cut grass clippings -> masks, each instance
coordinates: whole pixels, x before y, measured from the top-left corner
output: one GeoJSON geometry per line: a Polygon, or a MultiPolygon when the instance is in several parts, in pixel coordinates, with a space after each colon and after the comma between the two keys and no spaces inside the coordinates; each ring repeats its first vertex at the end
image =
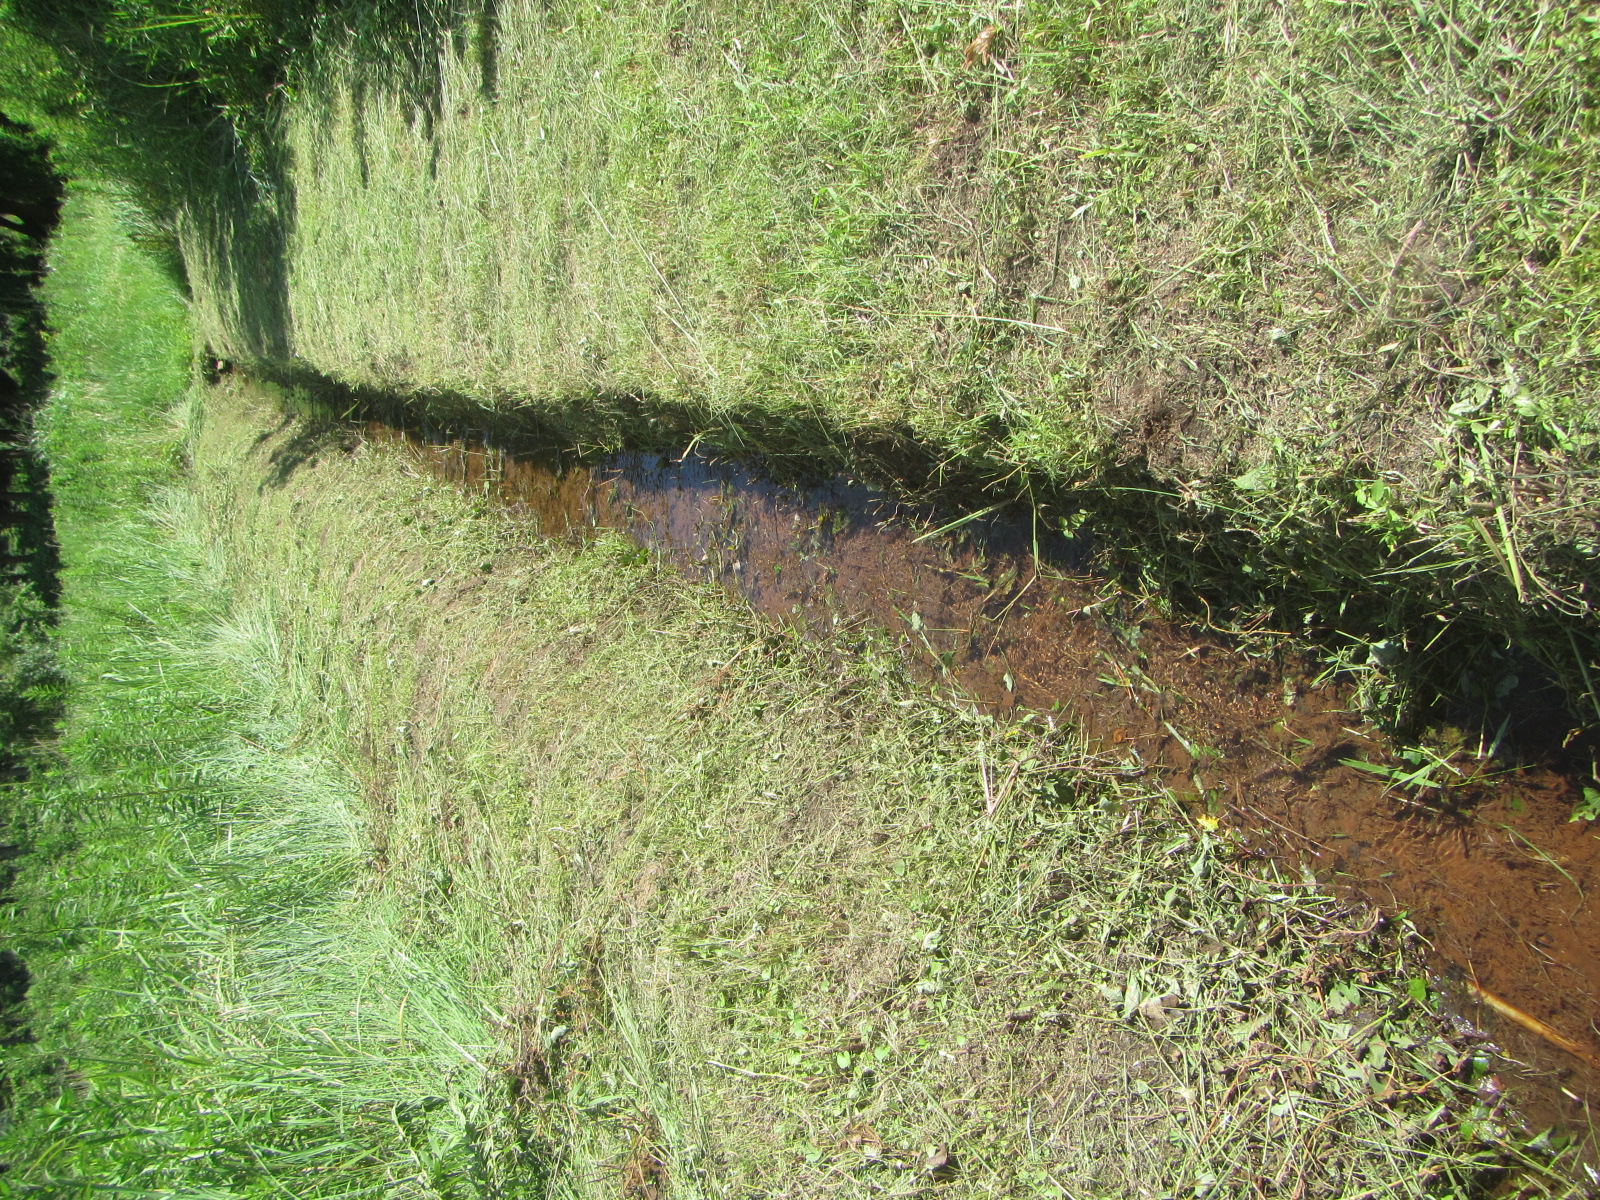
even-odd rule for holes
{"type": "Polygon", "coordinates": [[[179,302],[120,235],[110,199],[75,195],[52,274],[59,383],[46,416],[64,556],[61,656],[73,681],[61,737],[28,786],[9,795],[27,847],[9,913],[33,975],[32,1042],[5,1051],[13,1095],[4,1187],[23,1195],[565,1196],[1062,1195],[1479,1196],[1515,1164],[1526,1195],[1577,1195],[1560,1143],[1516,1133],[1474,1090],[1483,1064],[1438,1015],[1405,922],[1373,922],[1190,822],[1147,778],[1092,756],[1048,722],[1000,724],[927,694],[871,638],[815,646],[755,621],[714,588],[686,582],[623,541],[546,542],[482,499],[415,475],[400,454],[305,425],[235,384],[181,403],[185,332],[179,302]]]}
{"type": "MultiPolygon", "coordinates": [[[[1092,755],[1049,723],[1000,724],[926,694],[871,637],[818,646],[755,622],[715,589],[686,581],[614,536],[583,544],[537,540],[504,509],[418,473],[401,452],[329,435],[318,445],[244,389],[209,397],[195,479],[235,586],[270,613],[287,684],[278,702],[303,716],[300,737],[340,755],[363,784],[373,888],[408,916],[417,937],[467,950],[466,976],[489,989],[502,1043],[491,1063],[526,1131],[561,1155],[557,1179],[580,1194],[610,1195],[616,1180],[661,1172],[676,1195],[870,1193],[942,1183],[959,1194],[1139,1195],[1139,1189],[1467,1195],[1493,1177],[1511,1143],[1473,1091],[1474,1054],[1449,1042],[1408,928],[1348,909],[1190,821],[1148,778],[1092,755]]],[[[1563,1190],[1535,1168],[1529,1186],[1563,1190]]]]}
{"type": "Polygon", "coordinates": [[[1596,495],[1594,107],[1598,26],[1584,7],[1517,3],[1063,4],[593,4],[495,3],[402,61],[330,26],[295,64],[281,124],[291,166],[273,194],[286,230],[264,288],[227,204],[195,203],[182,223],[203,333],[219,353],[459,410],[463,398],[539,420],[572,447],[700,442],[813,469],[844,468],[976,506],[1015,499],[1094,533],[1108,567],[1173,608],[1240,629],[1268,627],[1314,641],[1362,679],[1373,706],[1403,724],[1409,699],[1494,703],[1531,654],[1582,699],[1600,668],[1593,636],[1596,495]]]}

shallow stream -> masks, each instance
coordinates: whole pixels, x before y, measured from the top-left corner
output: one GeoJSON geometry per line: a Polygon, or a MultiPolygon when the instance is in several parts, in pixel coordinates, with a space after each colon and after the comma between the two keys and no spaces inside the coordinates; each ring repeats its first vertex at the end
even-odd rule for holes
{"type": "Polygon", "coordinates": [[[681,456],[623,454],[593,466],[565,468],[466,438],[372,423],[364,431],[371,442],[397,446],[420,468],[506,503],[551,537],[607,528],[623,531],[690,575],[717,580],[767,617],[822,637],[863,621],[900,640],[926,678],[947,683],[990,711],[1032,710],[1077,725],[1097,752],[1130,769],[1159,773],[1186,802],[1246,830],[1260,849],[1370,902],[1380,920],[1403,911],[1436,948],[1438,979],[1464,1026],[1480,1030],[1503,1055],[1498,1079],[1532,1126],[1588,1127],[1587,1102],[1600,1099],[1600,840],[1595,823],[1570,820],[1594,766],[1559,754],[1519,765],[1468,748],[1434,771],[1445,789],[1396,786],[1393,771],[1412,772],[1350,708],[1348,688],[1314,684],[1305,668],[1243,653],[1222,636],[1146,614],[1086,572],[1086,546],[995,513],[957,521],[927,508],[903,505],[851,479],[791,487],[691,451],[681,456]]]}

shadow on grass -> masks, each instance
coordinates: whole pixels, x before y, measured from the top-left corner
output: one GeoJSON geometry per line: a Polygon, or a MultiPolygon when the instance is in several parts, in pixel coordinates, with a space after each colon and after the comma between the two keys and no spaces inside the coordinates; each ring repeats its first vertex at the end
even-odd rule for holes
{"type": "Polygon", "coordinates": [[[272,486],[281,486],[301,467],[329,448],[348,449],[357,423],[373,421],[420,431],[428,441],[467,436],[558,470],[591,465],[620,451],[680,452],[691,443],[704,453],[749,464],[780,483],[808,483],[844,476],[952,514],[996,508],[1002,516],[1031,519],[1091,547],[1091,569],[1135,595],[1151,597],[1178,619],[1278,658],[1310,650],[1328,669],[1366,690],[1361,699],[1393,735],[1412,738],[1431,725],[1449,724],[1497,746],[1506,760],[1587,762],[1598,734],[1583,659],[1600,651],[1600,637],[1586,621],[1522,605],[1508,580],[1491,574],[1452,575],[1443,560],[1426,570],[1387,543],[1330,495],[1322,521],[1271,543],[1242,527],[1233,513],[1187,503],[1142,462],[1104,462],[1096,475],[1075,487],[1018,473],[1013,463],[976,456],[954,463],[906,426],[887,425],[862,433],[844,431],[812,414],[756,408],[716,412],[631,394],[599,394],[540,405],[538,413],[495,411],[469,396],[440,392],[397,395],[352,388],[296,364],[257,364],[253,371],[284,388],[286,403],[311,421],[273,456],[272,486]],[[1388,656],[1386,647],[1416,646],[1412,653],[1388,656]]]}
{"type": "MultiPolygon", "coordinates": [[[[275,489],[285,487],[298,471],[305,467],[314,465],[320,456],[331,451],[347,453],[355,448],[359,441],[358,433],[347,423],[327,418],[315,418],[295,423],[295,428],[288,438],[275,447],[269,455],[269,470],[262,485],[263,489],[275,489]]],[[[270,436],[283,432],[281,427],[270,436]]]]}

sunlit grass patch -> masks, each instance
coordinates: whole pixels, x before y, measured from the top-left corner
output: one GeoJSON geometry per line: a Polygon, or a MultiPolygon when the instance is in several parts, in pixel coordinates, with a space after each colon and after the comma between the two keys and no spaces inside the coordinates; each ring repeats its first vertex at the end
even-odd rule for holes
{"type": "Polygon", "coordinates": [[[503,4],[403,67],[332,35],[299,64],[284,127],[294,164],[284,333],[238,315],[259,291],[227,270],[229,233],[198,205],[187,238],[205,337],[226,354],[295,365],[441,407],[461,398],[536,415],[577,447],[689,440],[818,467],[869,471],[908,490],[953,490],[963,504],[1014,498],[1094,531],[1108,566],[1175,609],[1238,628],[1270,627],[1320,645],[1348,674],[1363,676],[1374,644],[1399,648],[1366,696],[1402,725],[1412,694],[1494,704],[1494,685],[1530,654],[1581,699],[1600,675],[1590,625],[1596,561],[1593,288],[1594,26],[1581,12],[1514,5],[1254,4],[1202,13],[1166,0],[1127,4],[810,6],[503,4]]]}
{"type": "Polygon", "coordinates": [[[969,1195],[1235,1190],[1255,1179],[1293,1180],[1332,1193],[1465,1194],[1522,1150],[1472,1092],[1474,1060],[1452,1043],[1404,922],[1377,923],[1246,855],[1237,841],[1191,822],[1138,767],[1092,753],[1047,721],[1000,725],[923,691],[869,634],[818,647],[762,625],[609,535],[587,545],[535,539],[505,511],[430,478],[384,447],[331,444],[277,487],[258,488],[277,442],[256,443],[277,414],[216,395],[197,459],[202,490],[243,591],[268,599],[299,737],[343,752],[364,790],[372,886],[424,940],[467,951],[467,975],[490,989],[499,1040],[492,1063],[524,1128],[563,1154],[557,1177],[579,1194],[608,1195],[629,1178],[692,1195],[891,1191],[939,1183],[969,1195]]]}
{"type": "Polygon", "coordinates": [[[76,193],[54,253],[50,291],[56,388],[40,425],[53,468],[64,571],[58,650],[70,683],[60,736],[36,762],[32,780],[6,785],[6,836],[24,851],[8,895],[7,945],[31,974],[24,1038],[5,1049],[7,1124],[0,1142],[8,1188],[21,1195],[93,1195],[110,1188],[147,1194],[236,1195],[263,1186],[300,1195],[444,1195],[473,1172],[503,1182],[543,1171],[538,1153],[486,1148],[485,1075],[472,1065],[496,1037],[452,961],[404,939],[360,887],[368,849],[352,779],[334,763],[289,746],[272,703],[281,668],[269,629],[233,596],[184,479],[189,343],[184,309],[168,281],[127,242],[114,195],[76,193]],[[372,1030],[372,1013],[410,1012],[400,1034],[372,1030]]]}

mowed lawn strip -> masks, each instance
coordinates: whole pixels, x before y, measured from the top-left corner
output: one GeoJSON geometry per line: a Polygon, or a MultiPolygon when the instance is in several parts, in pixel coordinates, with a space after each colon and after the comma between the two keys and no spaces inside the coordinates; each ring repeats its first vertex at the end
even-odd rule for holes
{"type": "Polygon", "coordinates": [[[470,402],[538,419],[570,446],[701,442],[806,467],[867,470],[908,490],[954,490],[960,503],[1042,503],[1045,520],[1093,529],[1107,566],[1176,609],[1318,640],[1393,717],[1418,690],[1490,701],[1529,651],[1582,697],[1599,675],[1591,614],[1596,562],[1595,271],[1596,25],[1573,6],[1251,3],[1201,12],[1174,0],[988,8],[972,4],[652,5],[516,1],[439,38],[378,56],[333,26],[297,65],[282,119],[289,171],[271,196],[293,221],[273,278],[284,279],[281,312],[263,319],[255,264],[226,206],[194,205],[183,224],[204,335],[219,352],[409,396],[442,412],[470,402]]]}
{"type": "MultiPolygon", "coordinates": [[[[364,887],[367,852],[356,782],[337,760],[297,742],[270,628],[251,623],[257,610],[236,594],[189,485],[187,458],[191,341],[185,306],[170,278],[129,241],[142,219],[118,194],[75,188],[50,257],[49,301],[55,386],[37,425],[51,468],[63,570],[57,648],[69,684],[59,734],[32,756],[33,777],[4,787],[6,838],[18,848],[6,897],[6,951],[20,956],[31,982],[1,1057],[7,1108],[0,1144],[7,1194],[70,1197],[133,1195],[455,1196],[485,1159],[502,1096],[481,1062],[498,1040],[477,992],[446,952],[418,946],[364,887]],[[368,1016],[392,997],[405,1000],[410,1023],[403,1033],[368,1016]]],[[[500,1136],[495,1180],[542,1179],[545,1160],[500,1136]]]]}

